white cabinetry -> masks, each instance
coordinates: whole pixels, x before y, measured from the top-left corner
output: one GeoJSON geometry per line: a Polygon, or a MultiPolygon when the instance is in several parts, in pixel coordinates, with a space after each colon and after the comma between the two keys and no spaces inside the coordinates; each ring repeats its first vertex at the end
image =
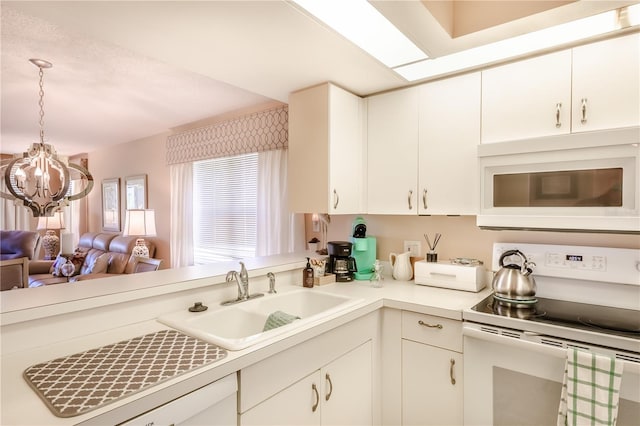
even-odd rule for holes
{"type": "Polygon", "coordinates": [[[379,423],[381,409],[378,403],[374,404],[374,396],[379,402],[378,382],[374,381],[374,371],[378,370],[375,350],[378,339],[378,312],[369,314],[314,338],[300,343],[243,369],[239,372],[240,384],[238,407],[241,425],[353,425],[361,426],[379,423]]]}
{"type": "Polygon", "coordinates": [[[482,143],[488,143],[563,134],[569,133],[571,128],[571,50],[566,50],[490,69],[482,72],[482,143]]]}
{"type": "Polygon", "coordinates": [[[482,143],[490,143],[588,131],[636,126],[640,123],[640,35],[635,33],[489,69],[482,72],[482,143]]]}
{"type": "Polygon", "coordinates": [[[372,357],[371,340],[362,345],[295,383],[244,413],[241,417],[241,425],[248,425],[372,425],[372,357]]]}
{"type": "Polygon", "coordinates": [[[289,98],[289,133],[288,168],[289,207],[292,212],[312,212],[338,214],[350,214],[361,213],[364,209],[364,188],[363,184],[364,162],[364,129],[365,105],[364,100],[334,85],[328,83],[292,93],[289,98]]]}
{"type": "Polygon", "coordinates": [[[640,33],[630,35],[578,47],[573,49],[573,75],[572,98],[573,107],[572,122],[572,131],[577,132],[626,127],[640,125],[640,33]]]}
{"type": "Polygon", "coordinates": [[[402,311],[402,425],[463,425],[463,382],[462,329],[461,322],[434,316],[402,311]]]}
{"type": "Polygon", "coordinates": [[[418,146],[419,88],[411,88],[391,92],[367,98],[367,170],[367,197],[368,213],[379,214],[416,215],[418,210],[417,202],[418,162],[417,158],[418,146]]]}
{"type": "Polygon", "coordinates": [[[192,425],[233,426],[237,424],[237,383],[236,374],[234,373],[217,381],[143,414],[121,424],[126,426],[173,425],[187,426],[192,425]]]}
{"type": "Polygon", "coordinates": [[[418,210],[419,214],[476,215],[478,210],[478,197],[477,146],[480,142],[480,99],[481,85],[480,72],[430,83],[420,86],[419,127],[419,191],[418,210]]]}

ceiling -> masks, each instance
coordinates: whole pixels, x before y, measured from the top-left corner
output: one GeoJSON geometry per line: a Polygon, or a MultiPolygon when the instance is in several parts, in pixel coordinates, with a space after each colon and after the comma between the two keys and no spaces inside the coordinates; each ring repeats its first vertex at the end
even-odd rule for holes
{"type": "MultiPolygon", "coordinates": [[[[75,155],[165,132],[171,128],[274,100],[286,103],[289,92],[325,81],[331,81],[361,96],[409,85],[405,80],[288,1],[146,1],[1,1],[1,153],[23,152],[29,144],[38,141],[38,69],[27,60],[39,57],[54,63],[44,74],[44,137],[63,155],[75,155]]],[[[506,2],[389,0],[371,3],[433,58],[637,2],[631,1],[510,1],[506,2]]]]}

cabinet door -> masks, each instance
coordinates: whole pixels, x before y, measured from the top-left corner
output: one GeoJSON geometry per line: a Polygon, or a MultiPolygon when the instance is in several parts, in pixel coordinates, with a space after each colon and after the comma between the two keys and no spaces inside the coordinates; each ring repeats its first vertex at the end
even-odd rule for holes
{"type": "Polygon", "coordinates": [[[287,166],[289,207],[292,212],[300,213],[311,212],[328,212],[329,172],[328,140],[329,98],[328,94],[329,88],[327,84],[306,89],[293,93],[289,97],[288,162],[287,166]]]}
{"type": "Polygon", "coordinates": [[[420,87],[419,165],[418,169],[419,181],[419,214],[477,215],[478,207],[477,146],[480,142],[480,97],[481,87],[480,72],[426,84],[420,87]]]}
{"type": "Polygon", "coordinates": [[[640,125],[640,34],[634,34],[579,47],[573,49],[573,80],[572,99],[573,105],[572,130],[576,132],[625,127],[640,125]]]}
{"type": "Polygon", "coordinates": [[[402,419],[403,425],[463,425],[463,375],[462,354],[455,352],[407,340],[402,340],[402,419]]]}
{"type": "Polygon", "coordinates": [[[375,96],[368,98],[367,143],[368,162],[367,167],[367,195],[368,214],[398,214],[417,215],[417,182],[418,112],[418,88],[411,88],[375,96]]]}
{"type": "Polygon", "coordinates": [[[290,425],[295,426],[320,425],[321,419],[320,415],[322,400],[321,380],[320,371],[315,372],[304,378],[259,404],[240,416],[240,425],[245,426],[253,425],[258,426],[273,426],[290,425]]]}
{"type": "Polygon", "coordinates": [[[334,425],[344,425],[363,426],[372,424],[372,397],[372,343],[369,341],[329,364],[321,370],[323,385],[323,391],[322,424],[327,426],[334,425]]]}
{"type": "Polygon", "coordinates": [[[330,84],[324,84],[292,93],[289,98],[289,128],[288,173],[289,207],[292,212],[307,213],[315,212],[319,213],[350,214],[362,213],[364,209],[363,169],[364,153],[364,100],[344,90],[330,84]]]}
{"type": "Polygon", "coordinates": [[[490,69],[482,72],[482,143],[488,143],[531,138],[569,133],[571,128],[571,50],[566,50],[490,69]]]}
{"type": "MultiPolygon", "coordinates": [[[[364,177],[363,173],[364,151],[364,100],[335,86],[330,86],[330,99],[329,106],[330,110],[329,129],[329,192],[328,197],[330,204],[328,212],[334,214],[356,214],[364,212],[364,177]]],[[[314,191],[313,187],[308,189],[314,191]]]]}

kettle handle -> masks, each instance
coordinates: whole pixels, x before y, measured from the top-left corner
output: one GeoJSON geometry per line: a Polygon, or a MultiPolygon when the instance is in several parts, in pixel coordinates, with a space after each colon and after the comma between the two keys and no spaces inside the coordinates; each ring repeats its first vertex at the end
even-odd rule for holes
{"type": "Polygon", "coordinates": [[[527,262],[526,256],[520,251],[516,249],[517,250],[509,250],[504,252],[501,256],[499,260],[499,265],[500,267],[504,267],[504,258],[513,255],[518,255],[522,258],[523,264],[527,262]]]}
{"type": "Polygon", "coordinates": [[[393,267],[397,257],[396,253],[390,253],[389,256],[389,262],[392,267],[393,267]]]}

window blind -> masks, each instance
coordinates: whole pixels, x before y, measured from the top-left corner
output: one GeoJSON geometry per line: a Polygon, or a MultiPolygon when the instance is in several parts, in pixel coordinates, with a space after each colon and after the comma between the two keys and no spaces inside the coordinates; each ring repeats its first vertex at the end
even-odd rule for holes
{"type": "Polygon", "coordinates": [[[257,183],[258,153],[241,155],[194,162],[193,177],[193,186],[194,264],[202,264],[251,257],[255,257],[257,212],[257,183]]]}

